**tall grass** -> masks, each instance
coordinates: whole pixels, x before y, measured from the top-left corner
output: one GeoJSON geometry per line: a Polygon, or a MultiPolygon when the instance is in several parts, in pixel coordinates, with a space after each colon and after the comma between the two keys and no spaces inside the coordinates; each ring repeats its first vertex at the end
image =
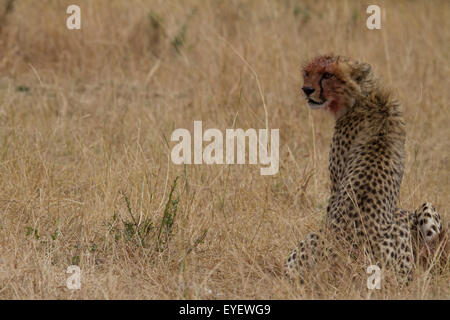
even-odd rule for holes
{"type": "Polygon", "coordinates": [[[406,288],[387,286],[372,292],[365,287],[366,275],[363,266],[351,263],[341,280],[318,279],[315,285],[299,286],[282,277],[281,267],[288,254],[308,232],[316,230],[322,222],[329,193],[327,158],[334,120],[326,113],[309,111],[300,96],[300,65],[314,55],[333,52],[369,62],[386,83],[395,88],[403,106],[407,124],[406,169],[399,205],[412,210],[425,200],[433,202],[448,222],[449,181],[449,83],[450,3],[446,1],[379,1],[384,13],[381,30],[368,30],[365,26],[367,1],[301,1],[291,0],[207,1],[81,0],[82,30],[66,29],[66,9],[73,1],[19,0],[0,3],[0,299],[77,298],[96,299],[175,298],[258,298],[281,299],[320,298],[446,298],[450,297],[448,261],[440,273],[419,263],[414,281],[406,288]],[[280,128],[280,172],[273,176],[261,176],[257,165],[201,165],[175,166],[170,160],[170,134],[177,128],[193,129],[193,120],[203,120],[203,128],[266,128],[280,128]],[[82,269],[81,290],[71,291],[66,288],[66,268],[75,263],[82,269]]]}

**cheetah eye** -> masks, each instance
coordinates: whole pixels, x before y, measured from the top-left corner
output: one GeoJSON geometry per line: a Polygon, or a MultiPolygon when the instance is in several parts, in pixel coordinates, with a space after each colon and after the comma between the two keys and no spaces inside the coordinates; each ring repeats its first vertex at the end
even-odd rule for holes
{"type": "Polygon", "coordinates": [[[333,77],[334,75],[330,73],[327,72],[323,74],[323,78],[325,79],[329,79],[333,77]]]}

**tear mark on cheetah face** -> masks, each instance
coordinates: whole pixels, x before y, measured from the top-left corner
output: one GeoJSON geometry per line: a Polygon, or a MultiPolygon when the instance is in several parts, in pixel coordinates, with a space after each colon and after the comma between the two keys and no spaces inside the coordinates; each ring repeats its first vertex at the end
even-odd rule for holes
{"type": "Polygon", "coordinates": [[[372,80],[371,73],[371,68],[369,64],[353,61],[345,57],[335,56],[318,56],[303,67],[303,75],[304,83],[302,89],[308,104],[311,109],[328,109],[337,119],[350,107],[355,103],[355,97],[367,93],[369,88],[368,87],[372,80]]]}

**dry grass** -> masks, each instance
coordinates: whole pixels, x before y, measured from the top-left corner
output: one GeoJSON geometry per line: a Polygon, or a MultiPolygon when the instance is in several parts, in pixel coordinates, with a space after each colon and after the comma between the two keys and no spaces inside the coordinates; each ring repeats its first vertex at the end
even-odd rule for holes
{"type": "Polygon", "coordinates": [[[407,163],[400,201],[402,207],[412,209],[427,200],[433,203],[448,221],[450,127],[449,102],[450,3],[446,1],[393,1],[379,2],[385,13],[382,30],[369,31],[365,26],[367,1],[212,1],[116,0],[76,1],[82,7],[82,30],[70,31],[65,28],[66,7],[74,1],[16,0],[13,10],[0,15],[0,217],[0,299],[167,299],[198,298],[211,299],[246,298],[267,299],[340,298],[446,299],[450,297],[448,260],[440,274],[419,265],[414,282],[406,288],[387,286],[378,292],[365,289],[365,267],[349,264],[351,271],[338,281],[318,280],[315,286],[297,286],[279,275],[281,264],[300,238],[317,229],[323,217],[329,191],[327,157],[334,119],[323,112],[310,112],[299,95],[301,62],[316,54],[334,52],[370,62],[377,73],[397,90],[404,107],[407,124],[407,163]],[[175,128],[193,129],[193,120],[203,120],[203,128],[264,128],[266,119],[255,76],[239,55],[254,69],[261,84],[267,108],[269,127],[280,129],[280,172],[274,176],[260,176],[258,165],[174,166],[169,159],[170,147],[166,142],[175,128]],[[70,291],[65,286],[67,265],[79,264],[82,271],[82,290],[70,291]],[[170,191],[176,177],[180,177],[169,202],[170,191]]]}

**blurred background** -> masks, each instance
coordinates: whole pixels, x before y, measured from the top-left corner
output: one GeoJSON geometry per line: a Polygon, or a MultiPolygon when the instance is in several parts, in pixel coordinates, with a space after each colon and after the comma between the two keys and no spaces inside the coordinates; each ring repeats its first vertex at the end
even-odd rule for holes
{"type": "Polygon", "coordinates": [[[329,53],[345,55],[370,63],[385,85],[391,86],[401,101],[407,126],[406,167],[399,205],[412,210],[426,200],[434,203],[444,220],[448,220],[450,127],[449,100],[450,1],[376,1],[382,11],[381,30],[369,30],[366,26],[368,1],[272,0],[225,1],[101,0],[70,1],[0,0],[0,248],[0,298],[124,299],[159,298],[221,299],[378,298],[449,298],[450,273],[447,264],[439,274],[420,267],[417,278],[409,288],[367,292],[364,266],[354,265],[337,284],[324,279],[315,290],[293,285],[282,276],[281,269],[288,254],[307,233],[319,229],[329,195],[328,152],[334,119],[324,112],[310,112],[301,95],[301,65],[315,55],[329,53]],[[170,135],[177,127],[193,131],[193,120],[202,120],[205,128],[266,128],[265,103],[269,128],[280,128],[280,172],[273,176],[260,176],[258,165],[206,165],[174,166],[170,160],[170,135]],[[65,286],[68,265],[79,265],[83,273],[80,290],[72,291],[65,286]],[[67,30],[67,6],[74,4],[81,8],[81,30],[67,30]]]}

